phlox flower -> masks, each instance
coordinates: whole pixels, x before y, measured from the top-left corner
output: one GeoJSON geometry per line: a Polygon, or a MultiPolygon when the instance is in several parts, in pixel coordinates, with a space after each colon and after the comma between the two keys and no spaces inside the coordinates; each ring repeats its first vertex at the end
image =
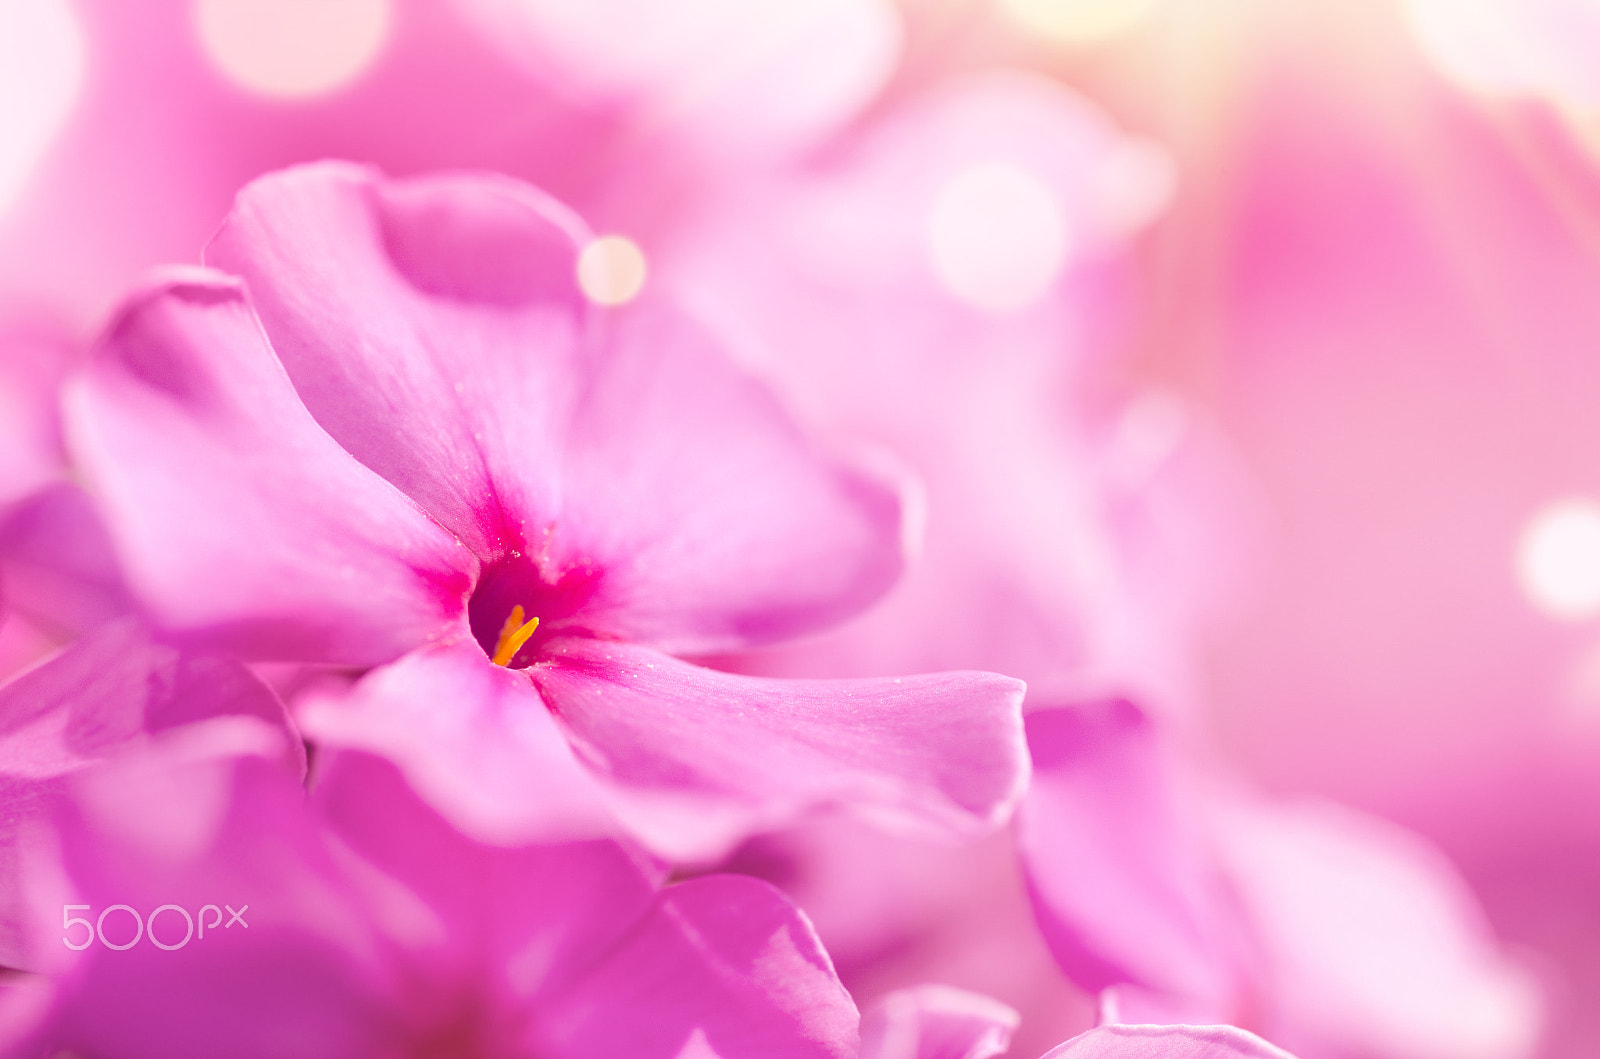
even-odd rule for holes
{"type": "Polygon", "coordinates": [[[169,271],[130,300],[68,400],[72,448],[98,498],[132,588],[161,628],[251,658],[378,667],[348,691],[310,697],[298,719],[317,742],[376,750],[397,760],[427,798],[477,836],[586,835],[616,819],[658,852],[679,858],[708,857],[754,828],[819,803],[847,802],[879,817],[944,833],[972,833],[1004,818],[1025,777],[1017,681],[978,672],[856,681],[785,681],[726,675],[681,659],[790,638],[838,622],[876,599],[901,570],[901,501],[889,484],[826,455],[792,426],[770,394],[728,364],[707,334],[650,299],[617,311],[587,304],[574,281],[574,259],[587,238],[579,220],[537,191],[507,179],[452,174],[391,183],[355,166],[324,163],[268,176],[249,186],[206,254],[212,268],[169,271]]]}
{"type": "Polygon", "coordinates": [[[4,1012],[20,1054],[71,1052],[110,1057],[193,1055],[340,1057],[454,1056],[827,1057],[855,1059],[858,1016],[804,918],[770,885],[736,876],[707,876],[662,888],[659,874],[607,840],[512,849],[468,840],[418,799],[388,762],[363,754],[329,754],[310,799],[290,775],[253,755],[187,761],[157,751],[84,776],[57,816],[59,855],[36,916],[59,939],[61,905],[86,906],[98,933],[84,946],[76,925],[45,978],[13,987],[4,1012]],[[132,944],[134,913],[148,924],[132,944]]]}
{"type": "Polygon", "coordinates": [[[1470,893],[1445,859],[1419,838],[1392,825],[1331,804],[1278,802],[1204,781],[1183,770],[1160,728],[1132,702],[1115,701],[1031,710],[1027,720],[1035,777],[1018,819],[1018,831],[1041,929],[1061,965],[1081,986],[1104,994],[1109,1019],[1127,1022],[1239,1021],[1311,1059],[1356,1055],[1416,1059],[1512,1059],[1532,1054],[1543,1014],[1539,991],[1527,972],[1500,952],[1470,893]]]}

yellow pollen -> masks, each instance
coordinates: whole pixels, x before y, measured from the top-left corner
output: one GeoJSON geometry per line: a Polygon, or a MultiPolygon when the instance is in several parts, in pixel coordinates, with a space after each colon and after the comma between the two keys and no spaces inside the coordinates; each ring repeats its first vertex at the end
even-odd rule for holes
{"type": "Polygon", "coordinates": [[[500,631],[492,658],[493,664],[504,667],[508,665],[520,649],[535,632],[539,624],[538,616],[524,621],[524,608],[520,605],[515,605],[505,621],[500,631]]]}

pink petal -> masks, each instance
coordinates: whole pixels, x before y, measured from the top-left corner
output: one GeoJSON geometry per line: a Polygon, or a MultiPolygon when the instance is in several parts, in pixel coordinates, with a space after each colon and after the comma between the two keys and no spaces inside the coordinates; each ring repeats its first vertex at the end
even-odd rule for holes
{"type": "Polygon", "coordinates": [[[386,182],[369,170],[325,163],[268,175],[247,187],[207,258],[246,277],[269,335],[309,410],[344,447],[411,496],[485,560],[497,560],[484,589],[497,597],[479,624],[497,629],[512,605],[522,605],[548,623],[573,617],[590,631],[692,653],[729,649],[830,625],[880,596],[901,570],[900,502],[897,490],[828,459],[803,439],[768,392],[732,367],[704,335],[666,312],[647,307],[610,314],[582,308],[573,281],[577,247],[586,236],[577,220],[538,191],[502,177],[450,175],[386,182]]]}
{"type": "MultiPolygon", "coordinates": [[[[34,1054],[277,1057],[375,1057],[400,1019],[385,1007],[383,920],[406,922],[405,907],[390,890],[352,888],[344,876],[348,859],[332,853],[307,812],[301,786],[256,759],[173,762],[158,754],[89,775],[58,822],[64,874],[60,895],[35,910],[43,927],[61,927],[62,904],[88,904],[95,919],[112,904],[125,904],[146,918],[159,906],[173,904],[210,925],[206,904],[243,908],[246,927],[217,925],[177,949],[162,951],[145,938],[125,951],[111,951],[97,941],[78,954],[63,949],[57,928],[49,942],[63,966],[52,975],[58,994],[34,1054]]],[[[119,911],[107,917],[103,931],[110,938],[132,937],[132,916],[119,911]]],[[[167,944],[176,944],[186,929],[182,915],[168,911],[158,923],[167,944]]]]}
{"type": "MultiPolygon", "coordinates": [[[[608,950],[652,904],[663,873],[658,868],[634,860],[615,842],[591,842],[509,848],[482,844],[461,833],[417,795],[393,763],[364,753],[330,751],[328,761],[320,761],[312,805],[335,833],[366,860],[422,898],[443,923],[437,934],[445,947],[464,956],[463,975],[482,975],[486,967],[514,967],[535,952],[538,965],[558,975],[573,967],[586,966],[596,953],[608,950]]],[[[523,1003],[549,984],[536,976],[515,990],[523,1003]]]]}
{"type": "Polygon", "coordinates": [[[235,661],[193,655],[156,642],[138,620],[122,619],[85,636],[54,659],[26,673],[0,689],[0,773],[39,778],[61,775],[102,759],[140,737],[219,715],[254,716],[283,731],[298,770],[304,772],[304,753],[278,698],[246,668],[235,661]]]}
{"type": "Polygon", "coordinates": [[[64,467],[57,414],[56,391],[71,362],[68,346],[57,340],[29,334],[16,333],[0,335],[0,506],[11,503],[61,477],[64,467]]]}
{"type": "Polygon", "coordinates": [[[68,394],[72,448],[98,496],[131,585],[161,624],[256,657],[370,664],[387,660],[458,621],[475,566],[470,556],[399,493],[342,452],[306,414],[253,316],[238,281],[207,270],[171,271],[132,299],[111,327],[94,361],[68,394]]]}
{"type": "Polygon", "coordinates": [[[526,672],[613,792],[618,814],[647,845],[672,858],[714,857],[750,831],[820,805],[845,805],[899,825],[945,834],[972,835],[1005,820],[1027,780],[1019,720],[1021,682],[991,674],[962,672],[877,680],[774,680],[733,675],[692,665],[638,646],[570,638],[547,644],[545,659],[526,672]]]}
{"type": "Polygon", "coordinates": [[[277,735],[278,754],[287,770],[303,775],[305,762],[303,746],[275,695],[237,662],[187,655],[153,642],[139,623],[126,619],[92,633],[55,658],[0,688],[0,966],[25,967],[35,963],[26,950],[17,867],[17,842],[24,829],[45,819],[64,794],[66,776],[139,746],[153,734],[217,717],[249,717],[261,721],[277,735]]]}
{"type": "Polygon", "coordinates": [[[544,194],[506,177],[446,174],[387,183],[374,171],[343,163],[321,163],[270,174],[247,185],[206,254],[207,262],[245,277],[271,341],[308,409],[340,444],[415,500],[482,558],[519,547],[559,514],[557,451],[578,382],[580,300],[573,271],[578,246],[586,236],[580,221],[544,194]]]}
{"type": "Polygon", "coordinates": [[[891,485],[828,459],[796,429],[773,396],[753,379],[733,369],[706,335],[663,312],[642,309],[617,321],[609,343],[588,365],[589,385],[567,440],[565,513],[551,545],[569,564],[588,559],[605,571],[585,616],[592,629],[673,652],[705,653],[778,640],[829,626],[863,609],[886,591],[902,571],[901,498],[891,485]]]}
{"type": "Polygon", "coordinates": [[[903,989],[887,995],[863,1013],[861,1059],[991,1059],[1005,1053],[1020,1019],[1016,1010],[985,996],[949,987],[932,985],[903,989]]]}
{"type": "Polygon", "coordinates": [[[346,691],[313,693],[297,707],[297,718],[308,736],[322,745],[371,751],[393,760],[420,794],[458,828],[479,839],[504,844],[533,840],[558,841],[607,834],[615,829],[604,792],[574,756],[566,737],[524,672],[494,666],[472,641],[422,649],[374,671],[346,691]]]}
{"type": "Polygon", "coordinates": [[[806,919],[774,887],[748,877],[713,875],[666,889],[652,912],[588,974],[552,998],[542,1013],[535,1052],[570,1059],[612,1059],[617,1056],[668,1059],[681,1055],[713,1055],[721,1059],[856,1059],[859,1015],[806,919]]]}
{"type": "Polygon", "coordinates": [[[1230,1013],[1238,980],[1216,875],[1198,845],[1197,822],[1185,819],[1171,773],[1173,765],[1153,723],[1130,702],[1115,701],[1029,713],[1026,732],[1034,763],[1033,781],[1018,817],[1019,834],[1040,927],[1063,969],[1081,986],[1094,992],[1126,983],[1213,1018],[1230,1013]]]}
{"type": "Polygon", "coordinates": [[[1543,1023],[1543,998],[1531,973],[1501,952],[1475,898],[1445,856],[1418,837],[1390,823],[1329,803],[1277,804],[1235,798],[1218,801],[1214,814],[1216,842],[1259,937],[1272,987],[1267,1022],[1274,1038],[1308,1054],[1417,1055],[1502,1059],[1521,1059],[1536,1052],[1543,1023]]]}
{"type": "Polygon", "coordinates": [[[1294,1059],[1290,1055],[1247,1032],[1230,1026],[1157,1026],[1111,1025],[1096,1028],[1065,1043],[1047,1053],[1042,1059],[1294,1059]]]}
{"type": "Polygon", "coordinates": [[[0,577],[11,609],[53,633],[80,633],[130,611],[134,604],[127,594],[108,534],[90,498],[75,484],[63,482],[45,487],[11,508],[0,522],[0,577]]]}

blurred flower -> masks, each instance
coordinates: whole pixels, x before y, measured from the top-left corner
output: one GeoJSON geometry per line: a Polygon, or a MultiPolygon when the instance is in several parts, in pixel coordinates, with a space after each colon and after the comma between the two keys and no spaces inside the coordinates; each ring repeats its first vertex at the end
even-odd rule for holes
{"type": "Polygon", "coordinates": [[[144,941],[125,942],[126,912],[96,928],[111,939],[63,952],[47,981],[12,988],[13,1022],[26,1024],[23,1049],[63,1049],[108,1057],[158,1054],[329,1057],[466,1055],[612,1056],[855,1057],[858,1016],[804,920],[769,885],[733,876],[706,877],[668,887],[610,842],[516,848],[480,846],[464,838],[415,797],[388,763],[362,755],[340,755],[324,763],[309,807],[297,783],[256,759],[131,762],[116,774],[91,775],[61,814],[60,901],[40,902],[41,921],[63,903],[98,911],[118,905],[149,916],[144,941]],[[248,915],[195,939],[186,918],[219,903],[248,915]],[[158,814],[169,830],[195,825],[182,848],[153,840],[147,823],[158,814]]]}
{"type": "Polygon", "coordinates": [[[1227,1021],[1250,1025],[1305,1057],[1381,1056],[1399,1059],[1510,1059],[1531,1054],[1541,1029],[1541,998],[1529,974],[1500,954],[1474,901],[1448,862],[1421,839],[1355,811],[1318,803],[1274,803],[1237,790],[1218,790],[1181,770],[1157,725],[1126,700],[1030,712],[1027,729],[1036,772],[1017,824],[1042,930],[1065,970],[1085,988],[1108,991],[1113,1022],[1227,1021]]]}
{"type": "Polygon", "coordinates": [[[160,643],[135,619],[123,619],[91,633],[53,659],[0,687],[0,967],[34,968],[58,950],[52,941],[29,948],[30,925],[19,861],[21,844],[37,838],[32,829],[44,827],[69,789],[71,776],[137,752],[155,740],[181,738],[186,753],[233,753],[240,739],[262,743],[296,779],[305,773],[305,750],[283,707],[271,691],[236,661],[187,653],[160,643]]]}

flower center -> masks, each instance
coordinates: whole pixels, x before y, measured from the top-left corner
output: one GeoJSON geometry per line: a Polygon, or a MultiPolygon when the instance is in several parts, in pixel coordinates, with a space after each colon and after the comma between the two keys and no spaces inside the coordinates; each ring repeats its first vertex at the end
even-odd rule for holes
{"type": "Polygon", "coordinates": [[[494,665],[507,667],[517,653],[538,628],[540,619],[536,616],[525,620],[524,608],[519,604],[514,606],[501,627],[491,659],[494,665]]]}
{"type": "Polygon", "coordinates": [[[467,604],[470,631],[487,659],[504,668],[523,668],[539,658],[542,643],[556,637],[589,634],[583,616],[595,593],[600,574],[588,563],[570,563],[565,569],[548,569],[552,564],[534,561],[518,550],[485,564],[467,604]]]}

